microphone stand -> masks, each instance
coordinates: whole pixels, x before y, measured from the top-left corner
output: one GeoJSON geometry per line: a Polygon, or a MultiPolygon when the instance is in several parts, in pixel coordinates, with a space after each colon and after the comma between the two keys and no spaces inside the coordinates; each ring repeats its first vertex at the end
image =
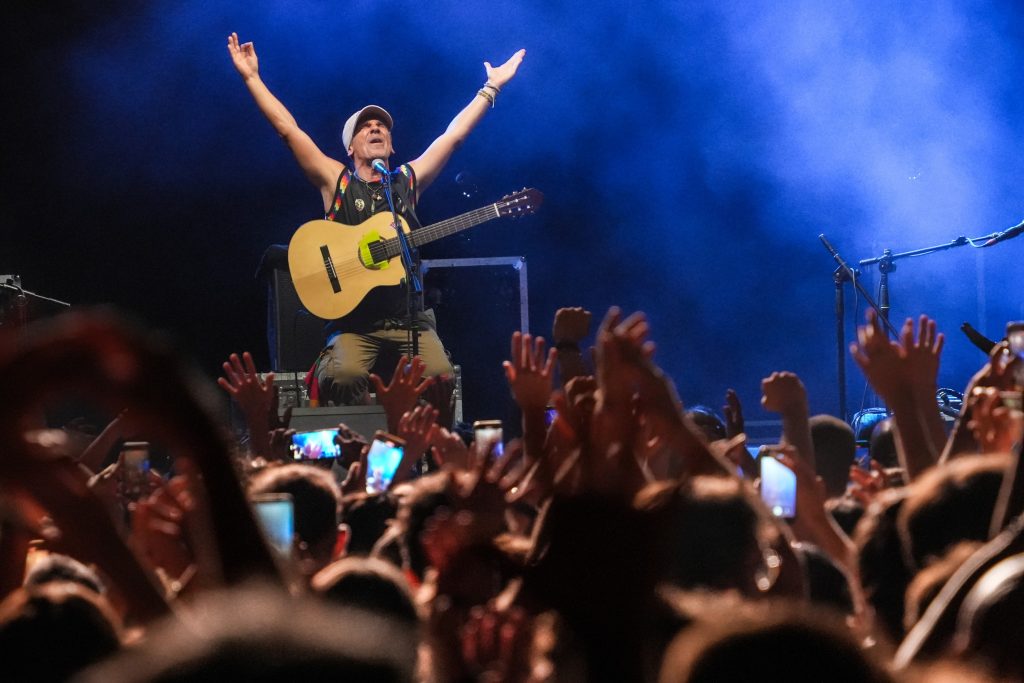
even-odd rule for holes
{"type": "Polygon", "coordinates": [[[16,293],[17,296],[22,296],[52,304],[57,306],[70,308],[73,304],[45,296],[22,288],[21,286],[7,282],[0,282],[0,290],[16,293]]]}
{"type": "Polygon", "coordinates": [[[411,357],[419,356],[419,324],[417,315],[422,298],[423,286],[409,245],[409,241],[402,227],[393,201],[391,181],[391,173],[386,168],[382,171],[377,169],[381,176],[383,190],[393,217],[393,225],[395,229],[400,247],[400,255],[406,274],[407,316],[411,338],[411,357]]]}
{"type": "Polygon", "coordinates": [[[868,304],[877,311],[887,331],[895,338],[898,334],[873,298],[861,283],[858,277],[858,272],[847,264],[822,233],[819,238],[825,247],[837,262],[838,266],[833,276],[836,289],[836,302],[835,306],[837,325],[837,383],[839,394],[839,400],[840,412],[844,420],[848,420],[846,400],[846,378],[845,369],[846,357],[844,319],[845,315],[843,283],[847,280],[851,281],[868,304]]]}
{"type": "MultiPolygon", "coordinates": [[[[24,289],[20,284],[20,278],[15,277],[0,282],[0,294],[4,293],[13,294],[13,307],[15,316],[13,323],[15,329],[22,328],[29,322],[29,313],[28,309],[29,299],[49,304],[55,307],[71,308],[71,304],[60,300],[44,296],[24,289]]],[[[0,297],[0,320],[0,328],[4,327],[5,310],[7,304],[0,297]]]]}
{"type": "Polygon", "coordinates": [[[828,241],[823,234],[818,236],[825,247],[833,256],[839,265],[834,274],[836,289],[837,340],[838,365],[837,378],[840,401],[840,412],[845,420],[848,416],[846,411],[845,355],[845,343],[843,293],[843,282],[849,278],[870,306],[875,309],[888,333],[897,338],[898,333],[888,319],[888,315],[890,308],[888,275],[896,270],[895,261],[904,258],[927,255],[936,252],[969,245],[976,248],[989,247],[1024,233],[1024,222],[1005,230],[974,238],[969,238],[962,235],[947,243],[894,254],[890,249],[884,249],[882,256],[862,260],[857,263],[863,267],[878,264],[880,273],[879,288],[880,303],[876,303],[857,279],[857,271],[849,267],[828,241]]]}

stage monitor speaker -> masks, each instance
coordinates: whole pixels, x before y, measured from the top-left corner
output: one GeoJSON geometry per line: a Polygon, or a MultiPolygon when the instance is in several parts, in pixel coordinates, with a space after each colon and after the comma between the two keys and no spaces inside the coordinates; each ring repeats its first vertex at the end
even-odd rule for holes
{"type": "Polygon", "coordinates": [[[308,408],[293,408],[290,427],[298,431],[307,431],[336,428],[340,422],[367,438],[371,440],[376,430],[387,430],[386,416],[382,407],[377,405],[371,406],[352,406],[308,408]]]}
{"type": "Polygon", "coordinates": [[[287,270],[273,267],[267,272],[268,290],[268,319],[267,330],[271,368],[274,372],[297,372],[309,370],[322,348],[325,321],[310,313],[302,306],[287,270]]]}

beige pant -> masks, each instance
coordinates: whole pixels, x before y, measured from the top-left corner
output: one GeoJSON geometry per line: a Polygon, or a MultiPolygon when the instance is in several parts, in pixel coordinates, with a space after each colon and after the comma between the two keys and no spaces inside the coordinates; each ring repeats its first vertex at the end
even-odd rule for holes
{"type": "MultiPolygon", "coordinates": [[[[329,401],[337,405],[361,405],[367,401],[369,382],[368,376],[371,371],[375,372],[388,382],[401,354],[411,355],[411,342],[408,330],[395,328],[378,330],[370,333],[342,333],[333,338],[323,353],[317,365],[316,376],[320,384],[320,401],[324,406],[329,401]]],[[[419,355],[426,365],[425,376],[447,375],[454,376],[454,370],[441,341],[435,330],[426,327],[419,332],[419,355]]]]}

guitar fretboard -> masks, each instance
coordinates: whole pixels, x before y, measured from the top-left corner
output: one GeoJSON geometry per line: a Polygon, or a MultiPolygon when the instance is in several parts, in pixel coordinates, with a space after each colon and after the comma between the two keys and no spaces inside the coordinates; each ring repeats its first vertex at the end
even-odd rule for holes
{"type": "MultiPolygon", "coordinates": [[[[490,205],[447,219],[423,228],[411,231],[407,236],[411,247],[416,248],[441,238],[446,237],[488,221],[501,217],[498,202],[490,205]]],[[[380,242],[371,246],[371,253],[375,261],[390,259],[400,254],[401,248],[398,237],[394,237],[380,242]]]]}

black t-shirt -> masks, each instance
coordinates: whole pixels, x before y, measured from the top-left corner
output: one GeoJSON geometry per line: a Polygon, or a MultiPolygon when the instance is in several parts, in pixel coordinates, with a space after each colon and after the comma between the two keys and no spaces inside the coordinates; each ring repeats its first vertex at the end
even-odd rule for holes
{"type": "MultiPolygon", "coordinates": [[[[407,295],[405,285],[374,288],[352,312],[344,317],[328,322],[327,335],[337,332],[367,332],[389,326],[407,327],[407,295]]],[[[375,214],[391,211],[379,182],[367,183],[346,167],[340,174],[330,209],[325,213],[325,218],[342,224],[338,229],[356,229],[346,226],[358,226],[375,214]]],[[[406,221],[412,231],[421,227],[415,212],[416,200],[416,176],[411,166],[404,164],[392,172],[392,192],[396,210],[406,221]]],[[[421,315],[417,316],[422,323],[433,327],[432,317],[421,315]]],[[[413,259],[419,265],[418,253],[413,249],[413,259]]],[[[402,267],[396,258],[393,267],[402,267]]],[[[422,303],[417,308],[422,309],[422,303]]]]}

